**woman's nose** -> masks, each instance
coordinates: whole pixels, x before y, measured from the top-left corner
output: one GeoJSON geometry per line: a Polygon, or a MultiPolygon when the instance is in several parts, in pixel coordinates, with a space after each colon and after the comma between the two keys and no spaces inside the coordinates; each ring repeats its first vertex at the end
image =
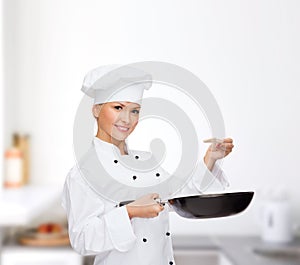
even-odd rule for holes
{"type": "Polygon", "coordinates": [[[119,117],[121,121],[125,122],[126,123],[130,123],[130,115],[129,111],[123,111],[120,113],[120,117],[119,117]]]}

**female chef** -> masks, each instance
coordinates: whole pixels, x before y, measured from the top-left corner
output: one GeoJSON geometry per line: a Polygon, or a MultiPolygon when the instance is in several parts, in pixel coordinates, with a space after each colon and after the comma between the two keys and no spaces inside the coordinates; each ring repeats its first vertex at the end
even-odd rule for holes
{"type": "MultiPolygon", "coordinates": [[[[93,140],[91,151],[82,161],[71,169],[66,179],[63,192],[62,205],[67,213],[70,242],[73,248],[82,255],[96,255],[94,265],[175,265],[171,239],[171,233],[169,229],[169,214],[170,208],[167,204],[163,206],[154,200],[160,196],[156,193],[148,193],[129,204],[120,207],[104,196],[100,196],[94,187],[102,183],[100,170],[89,161],[98,161],[115,178],[132,183],[153,178],[157,182],[158,170],[154,172],[138,173],[126,168],[119,163],[118,156],[125,156],[135,160],[145,160],[148,153],[140,151],[130,150],[125,139],[133,132],[138,123],[142,97],[144,89],[149,89],[149,83],[139,83],[135,81],[144,80],[146,73],[138,69],[130,68],[126,73],[110,75],[117,66],[105,66],[94,69],[87,74],[84,80],[82,90],[88,95],[94,98],[94,104],[92,108],[92,112],[97,121],[98,128],[97,133],[93,140]],[[113,87],[123,86],[124,80],[133,82],[123,89],[113,93],[107,92],[113,87]]],[[[228,155],[233,149],[232,139],[226,138],[219,146],[209,147],[203,160],[203,165],[207,167],[218,179],[222,178],[222,171],[216,169],[216,161],[228,155]]],[[[196,179],[198,175],[193,177],[182,193],[199,193],[196,179]]]]}

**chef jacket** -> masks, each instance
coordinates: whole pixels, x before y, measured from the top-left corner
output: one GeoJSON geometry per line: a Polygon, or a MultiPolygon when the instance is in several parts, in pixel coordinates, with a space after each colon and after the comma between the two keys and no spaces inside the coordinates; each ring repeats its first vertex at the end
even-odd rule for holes
{"type": "MultiPolygon", "coordinates": [[[[83,255],[96,255],[94,265],[129,265],[133,264],[146,265],[175,265],[172,246],[171,235],[169,228],[169,212],[173,210],[169,204],[165,204],[164,210],[160,212],[158,216],[153,218],[134,218],[130,219],[125,206],[120,207],[110,200],[106,199],[95,191],[82,175],[77,164],[70,171],[66,178],[62,198],[62,205],[67,214],[69,235],[71,244],[75,251],[83,255]]],[[[206,170],[205,164],[201,162],[193,175],[183,189],[173,195],[176,197],[202,193],[201,186],[204,182],[199,176],[203,175],[206,170]]],[[[115,162],[115,154],[112,149],[120,154],[119,148],[114,145],[95,137],[93,143],[98,159],[105,157],[109,160],[115,162]]],[[[215,164],[211,175],[219,180],[220,183],[226,183],[226,179],[222,170],[215,164]]],[[[149,152],[129,150],[126,144],[125,149],[131,157],[141,159],[144,157],[149,157],[149,152]]],[[[161,174],[168,174],[161,167],[161,174]]],[[[126,170],[118,165],[118,171],[126,170]]],[[[129,178],[131,179],[135,172],[131,172],[129,178]]]]}

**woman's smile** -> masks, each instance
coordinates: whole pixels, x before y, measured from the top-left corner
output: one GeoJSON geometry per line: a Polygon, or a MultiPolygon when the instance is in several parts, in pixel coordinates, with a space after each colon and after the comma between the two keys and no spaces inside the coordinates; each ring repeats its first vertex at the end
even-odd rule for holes
{"type": "Polygon", "coordinates": [[[115,124],[115,126],[119,131],[123,132],[127,132],[129,129],[130,128],[118,125],[115,124]]]}

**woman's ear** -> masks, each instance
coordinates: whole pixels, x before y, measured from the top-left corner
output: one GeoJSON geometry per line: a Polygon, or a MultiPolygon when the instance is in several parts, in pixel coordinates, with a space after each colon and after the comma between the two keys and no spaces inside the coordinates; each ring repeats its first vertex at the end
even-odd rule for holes
{"type": "Polygon", "coordinates": [[[93,105],[92,110],[93,116],[96,118],[98,118],[100,113],[101,107],[101,105],[99,104],[95,105],[93,105]]]}

